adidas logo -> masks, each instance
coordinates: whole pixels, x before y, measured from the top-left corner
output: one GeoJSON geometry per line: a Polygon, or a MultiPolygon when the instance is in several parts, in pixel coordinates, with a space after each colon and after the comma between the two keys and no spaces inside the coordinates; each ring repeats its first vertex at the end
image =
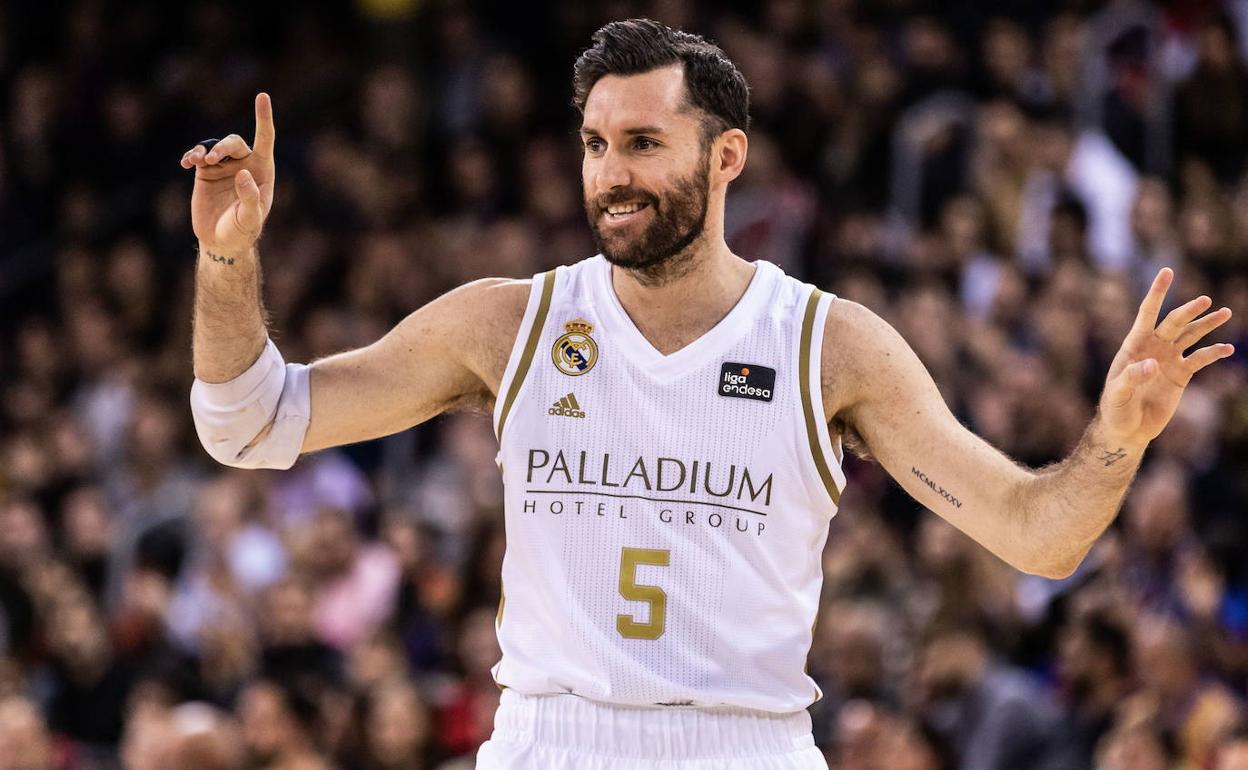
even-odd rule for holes
{"type": "Polygon", "coordinates": [[[573,393],[569,393],[554,403],[548,410],[548,415],[578,418],[586,418],[586,413],[581,408],[573,393]]]}

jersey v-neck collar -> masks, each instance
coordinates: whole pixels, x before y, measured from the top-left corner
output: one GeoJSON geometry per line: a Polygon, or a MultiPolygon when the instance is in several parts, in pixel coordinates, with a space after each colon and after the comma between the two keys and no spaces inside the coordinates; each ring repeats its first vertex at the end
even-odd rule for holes
{"type": "Polygon", "coordinates": [[[756,268],[744,293],[724,317],[708,331],[680,349],[665,355],[656,349],[637,327],[624,309],[612,285],[610,263],[600,255],[594,258],[593,272],[596,292],[599,296],[600,320],[611,339],[611,347],[620,351],[653,379],[660,381],[672,381],[695,371],[725,352],[749,330],[757,315],[766,286],[777,268],[764,260],[755,261],[756,268]]]}

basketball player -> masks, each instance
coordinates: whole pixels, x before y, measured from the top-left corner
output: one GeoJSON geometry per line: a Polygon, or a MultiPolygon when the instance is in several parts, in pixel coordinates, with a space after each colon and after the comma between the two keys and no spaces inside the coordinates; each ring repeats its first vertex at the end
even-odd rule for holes
{"type": "Polygon", "coordinates": [[[600,255],[526,280],[485,279],[463,286],[414,312],[378,342],[307,365],[286,364],[268,337],[258,297],[257,243],[274,194],[274,121],[268,95],[257,95],[254,149],[237,135],[196,145],[181,160],[195,175],[191,220],[199,240],[192,401],[199,438],[213,458],[232,466],[286,468],[303,452],[385,436],[457,407],[492,406],[504,482],[507,546],[497,627],[503,654],[493,673],[503,691],[493,736],[479,751],[481,769],[824,768],[805,709],[821,695],[804,670],[821,587],[821,551],[844,486],[841,439],[852,433],[912,496],[1020,570],[1056,578],[1070,575],[1114,516],[1146,447],[1169,421],[1191,376],[1233,350],[1223,343],[1185,352],[1231,315],[1198,297],[1156,321],[1173,273],[1160,271],[1109,371],[1097,416],[1070,458],[1039,473],[1019,466],[958,424],[907,342],[872,312],[730,252],[723,238],[725,192],[747,162],[748,90],[742,75],[714,44],[650,21],[634,20],[605,25],[576,64],[573,86],[582,121],[584,203],[600,255]]]}

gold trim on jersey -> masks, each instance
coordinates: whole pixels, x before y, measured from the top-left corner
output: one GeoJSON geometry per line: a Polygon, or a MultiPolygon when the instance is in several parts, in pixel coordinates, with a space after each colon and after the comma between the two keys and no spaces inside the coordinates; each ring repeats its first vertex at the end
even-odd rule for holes
{"type": "Polygon", "coordinates": [[[822,420],[823,416],[814,414],[811,392],[811,351],[814,322],[820,299],[824,293],[816,288],[811,291],[806,306],[802,324],[799,347],[799,373],[801,402],[806,425],[808,440],[816,468],[834,504],[839,506],[840,492],[830,470],[819,439],[816,419],[822,420]]]}
{"type": "Polygon", "coordinates": [[[504,401],[498,424],[498,439],[501,443],[506,420],[517,396],[521,386],[529,370],[549,311],[555,283],[555,274],[553,270],[538,275],[534,278],[543,282],[539,303],[522,356],[517,367],[504,401]]]}

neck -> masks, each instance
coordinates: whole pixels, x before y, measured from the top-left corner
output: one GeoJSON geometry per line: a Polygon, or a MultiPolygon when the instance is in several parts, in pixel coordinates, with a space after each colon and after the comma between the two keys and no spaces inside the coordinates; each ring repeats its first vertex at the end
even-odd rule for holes
{"type": "Polygon", "coordinates": [[[715,326],[732,308],[742,296],[754,273],[754,266],[732,253],[721,236],[713,239],[713,244],[696,242],[689,247],[694,251],[686,257],[679,255],[671,261],[677,267],[657,277],[650,271],[640,272],[614,266],[611,270],[613,288],[624,309],[644,336],[662,353],[666,354],[682,348],[715,326]]]}

